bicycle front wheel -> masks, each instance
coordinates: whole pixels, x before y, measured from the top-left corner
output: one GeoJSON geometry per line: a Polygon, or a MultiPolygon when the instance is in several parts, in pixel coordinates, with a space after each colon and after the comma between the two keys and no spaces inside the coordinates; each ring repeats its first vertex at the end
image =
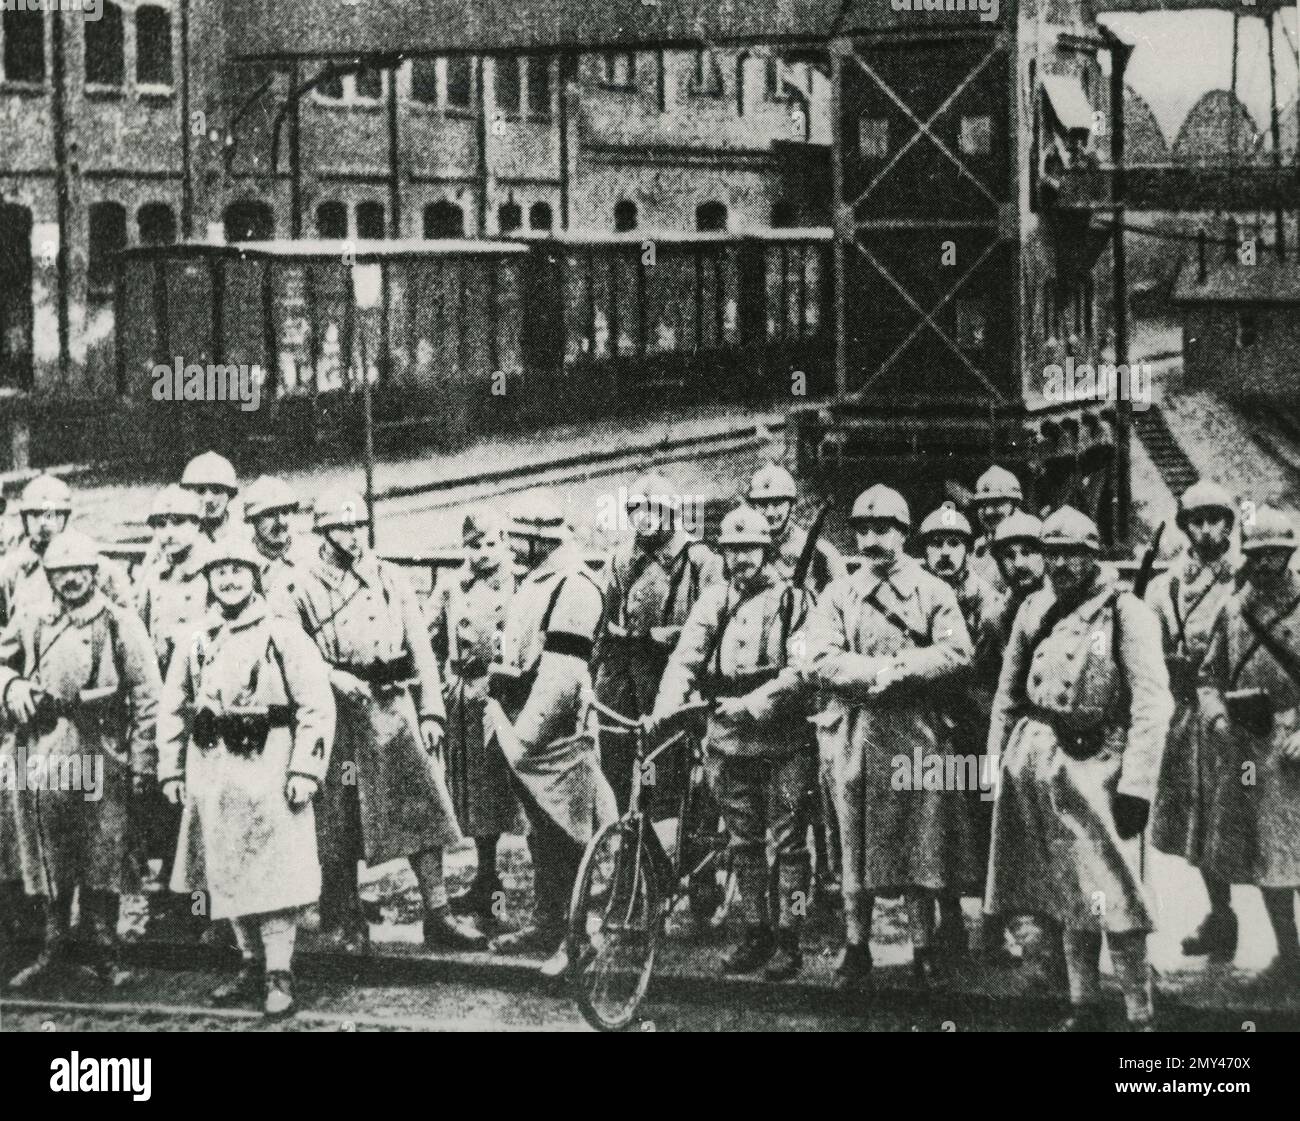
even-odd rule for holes
{"type": "Polygon", "coordinates": [[[569,985],[585,1019],[600,1031],[618,1031],[632,1023],[649,985],[662,926],[661,894],[650,851],[645,843],[639,820],[624,819],[605,826],[590,843],[580,866],[570,907],[568,937],[569,985]]]}

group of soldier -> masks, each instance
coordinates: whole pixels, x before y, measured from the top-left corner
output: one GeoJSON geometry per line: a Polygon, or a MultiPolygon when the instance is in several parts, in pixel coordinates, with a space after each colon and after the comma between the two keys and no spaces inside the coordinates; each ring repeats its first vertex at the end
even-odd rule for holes
{"type": "MultiPolygon", "coordinates": [[[[1104,558],[1097,526],[1067,505],[1038,520],[1010,471],[994,466],[978,480],[970,505],[977,524],[946,503],[914,527],[907,501],[883,484],[864,490],[847,517],[859,560],[854,572],[814,525],[797,525],[795,480],[777,464],[758,470],[712,547],[691,536],[679,487],[654,475],[629,488],[627,539],[594,571],[554,497],[534,492],[507,517],[476,508],[462,520],[463,565],[422,603],[401,571],[370,549],[368,508],[357,494],[329,493],[314,503],[311,538],[293,532],[299,499],[283,481],[263,476],[242,491],[230,462],[207,452],[158,495],[149,518],[154,537],[132,583],[69,523],[73,496],[61,480],[38,476],[19,500],[24,537],[0,563],[0,684],[10,773],[71,775],[72,761],[104,767],[103,796],[91,801],[65,781],[10,782],[0,794],[0,881],[13,914],[20,895],[36,904],[45,935],[40,956],[9,981],[23,988],[66,962],[74,896],[92,973],[119,982],[118,900],[153,874],[235,939],[243,965],[212,994],[217,1003],[261,1001],[269,1016],[293,1011],[292,960],[300,920],[316,904],[322,947],[362,951],[369,936],[357,865],[409,859],[423,901],[426,946],[537,955],[549,976],[566,971],[565,918],[583,850],[598,827],[627,809],[636,762],[625,738],[593,736],[591,714],[602,706],[657,730],[695,696],[709,702],[703,769],[724,832],[733,893],[723,908],[741,933],[723,968],[784,981],[802,970],[801,930],[810,899],[837,900],[845,924],[838,983],[868,987],[875,898],[903,897],[918,982],[969,952],[962,897],[982,899],[981,954],[992,962],[1007,955],[1009,923],[1032,917],[1069,984],[1071,1031],[1103,1026],[1099,965],[1104,938],[1135,1029],[1154,1024],[1146,941],[1154,921],[1145,878],[1144,839],[1200,869],[1211,910],[1183,951],[1230,961],[1237,947],[1231,885],[1259,886],[1280,947],[1268,979],[1294,985],[1300,973],[1293,895],[1300,886],[1300,580],[1292,563],[1300,537],[1283,510],[1238,505],[1216,484],[1196,483],[1179,501],[1186,551],[1147,587],[1127,591],[1104,558]],[[505,926],[499,839],[526,831],[534,878],[534,914],[521,928],[505,926]],[[443,852],[469,838],[478,852],[470,888],[449,899],[443,852]]],[[[656,785],[686,781],[666,769],[656,785]]]]}

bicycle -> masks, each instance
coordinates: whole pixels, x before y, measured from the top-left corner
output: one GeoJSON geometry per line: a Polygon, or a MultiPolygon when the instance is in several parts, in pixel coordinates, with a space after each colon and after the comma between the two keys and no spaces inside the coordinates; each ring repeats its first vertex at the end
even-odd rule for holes
{"type": "Polygon", "coordinates": [[[697,921],[707,920],[722,900],[717,876],[722,867],[717,808],[709,794],[704,775],[703,724],[710,703],[702,701],[685,705],[657,726],[653,747],[651,729],[596,702],[597,734],[634,736],[636,750],[629,808],[619,819],[604,826],[591,840],[579,867],[570,906],[567,937],[569,961],[568,984],[585,1019],[600,1031],[619,1031],[632,1024],[649,987],[658,948],[670,914],[687,897],[697,921]],[[686,751],[687,771],[679,796],[676,841],[669,855],[642,800],[657,760],[674,747],[686,751]]]}

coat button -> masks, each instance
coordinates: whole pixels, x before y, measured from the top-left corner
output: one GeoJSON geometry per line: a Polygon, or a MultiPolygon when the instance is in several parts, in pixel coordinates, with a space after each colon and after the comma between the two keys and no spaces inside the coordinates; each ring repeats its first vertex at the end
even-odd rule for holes
{"type": "Polygon", "coordinates": [[[1067,693],[1058,693],[1056,700],[1057,704],[1063,706],[1067,704],[1069,699],[1067,693]]]}
{"type": "Polygon", "coordinates": [[[1036,686],[1041,685],[1042,681],[1042,677],[1041,674],[1034,674],[1031,680],[1033,685],[1036,686]]]}

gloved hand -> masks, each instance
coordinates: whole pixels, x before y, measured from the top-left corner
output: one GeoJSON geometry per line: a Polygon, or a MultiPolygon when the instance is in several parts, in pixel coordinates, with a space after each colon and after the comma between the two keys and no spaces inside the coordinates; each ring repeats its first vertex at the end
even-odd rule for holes
{"type": "Polygon", "coordinates": [[[444,737],[444,731],[442,723],[435,718],[425,717],[420,720],[420,729],[426,751],[430,755],[440,756],[441,745],[444,737]]]}
{"type": "Polygon", "coordinates": [[[1117,793],[1114,797],[1112,811],[1118,834],[1124,840],[1136,837],[1145,830],[1149,818],[1150,804],[1148,800],[1127,794],[1117,793]]]}
{"type": "Polygon", "coordinates": [[[292,775],[287,778],[285,793],[288,804],[293,808],[300,808],[308,804],[316,794],[318,787],[317,781],[311,777],[299,775],[292,775]]]}
{"type": "Polygon", "coordinates": [[[186,787],[183,779],[170,779],[162,784],[163,795],[169,802],[175,805],[183,805],[186,799],[186,787]]]}
{"type": "Polygon", "coordinates": [[[4,693],[4,703],[12,716],[21,723],[29,723],[33,718],[36,711],[37,696],[40,691],[33,682],[25,678],[15,678],[9,684],[4,693]]]}

